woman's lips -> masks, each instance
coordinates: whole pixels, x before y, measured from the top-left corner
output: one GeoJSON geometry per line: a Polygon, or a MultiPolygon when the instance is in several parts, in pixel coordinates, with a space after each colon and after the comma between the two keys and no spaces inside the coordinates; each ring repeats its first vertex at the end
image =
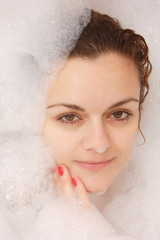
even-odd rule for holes
{"type": "Polygon", "coordinates": [[[109,163],[110,165],[110,162],[114,159],[112,158],[113,159],[101,162],[87,162],[75,161],[79,166],[87,169],[94,170],[100,169],[106,167],[109,163]]]}

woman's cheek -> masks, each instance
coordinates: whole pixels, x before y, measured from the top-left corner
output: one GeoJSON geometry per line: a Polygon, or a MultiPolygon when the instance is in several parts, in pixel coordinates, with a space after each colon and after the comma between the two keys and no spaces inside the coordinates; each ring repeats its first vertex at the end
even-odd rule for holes
{"type": "Polygon", "coordinates": [[[75,143],[74,139],[70,138],[69,138],[65,134],[60,137],[60,136],[57,138],[53,140],[52,145],[52,149],[55,161],[60,164],[62,164],[62,163],[68,166],[69,166],[70,163],[73,157],[75,150],[75,143]]]}
{"type": "Polygon", "coordinates": [[[114,137],[114,146],[117,151],[122,155],[127,158],[130,157],[132,150],[135,139],[137,135],[138,129],[136,125],[134,126],[131,127],[133,128],[127,128],[129,127],[120,130],[120,129],[115,132],[114,137]]]}

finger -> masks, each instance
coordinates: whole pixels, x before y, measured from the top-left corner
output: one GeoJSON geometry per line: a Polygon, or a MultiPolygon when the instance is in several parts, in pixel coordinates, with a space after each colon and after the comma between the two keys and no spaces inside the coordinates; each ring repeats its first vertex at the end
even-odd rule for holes
{"type": "Polygon", "coordinates": [[[56,184],[58,189],[60,190],[63,195],[64,193],[64,196],[68,197],[72,198],[71,197],[75,196],[74,189],[72,182],[71,174],[70,174],[69,170],[66,166],[62,165],[58,167],[59,175],[59,177],[56,184]]]}
{"type": "Polygon", "coordinates": [[[79,204],[83,205],[88,208],[91,209],[92,209],[92,203],[89,197],[86,189],[84,185],[80,179],[76,177],[75,177],[71,179],[73,180],[72,181],[75,188],[76,195],[78,199],[79,204]]]}

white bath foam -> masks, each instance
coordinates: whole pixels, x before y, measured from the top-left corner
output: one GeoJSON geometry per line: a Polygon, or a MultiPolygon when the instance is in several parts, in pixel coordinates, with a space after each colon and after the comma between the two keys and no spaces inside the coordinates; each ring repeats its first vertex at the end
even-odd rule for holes
{"type": "Polygon", "coordinates": [[[43,141],[40,136],[36,136],[19,133],[15,134],[11,133],[10,135],[1,135],[0,142],[0,155],[1,159],[0,166],[0,208],[3,209],[4,215],[9,228],[13,236],[17,239],[25,239],[27,236],[29,231],[32,226],[37,214],[38,210],[42,208],[44,200],[45,195],[53,185],[51,178],[50,170],[54,165],[53,159],[50,157],[47,150],[45,150],[45,146],[43,141]]]}
{"type": "Polygon", "coordinates": [[[44,104],[44,97],[42,91],[41,83],[42,79],[42,73],[37,62],[33,56],[29,54],[24,53],[20,53],[8,52],[6,51],[2,53],[6,56],[2,56],[1,60],[0,71],[0,93],[1,97],[0,106],[0,116],[1,114],[0,123],[0,130],[1,134],[6,132],[17,131],[26,131],[31,133],[35,132],[39,132],[43,122],[44,104]]]}
{"type": "Polygon", "coordinates": [[[0,235],[1,239],[10,240],[16,240],[16,239],[13,235],[4,216],[6,215],[4,214],[3,213],[1,209],[0,218],[0,235]]]}
{"type": "Polygon", "coordinates": [[[83,239],[88,240],[107,240],[111,239],[116,240],[133,240],[133,238],[118,235],[112,227],[97,210],[93,208],[93,210],[87,209],[83,207],[85,206],[79,205],[79,207],[75,201],[68,202],[64,201],[63,199],[58,198],[50,201],[40,213],[39,216],[29,240],[37,239],[42,240],[46,239],[48,240],[53,239],[57,239],[61,240],[63,239],[70,240],[74,239],[79,240],[83,239]]]}
{"type": "Polygon", "coordinates": [[[43,2],[42,0],[35,0],[34,2],[30,0],[22,1],[18,0],[15,2],[5,1],[1,0],[1,6],[2,6],[0,11],[2,20],[0,24],[2,33],[1,44],[8,49],[13,49],[14,51],[31,54],[35,57],[42,68],[46,68],[60,57],[64,57],[68,55],[81,31],[88,21],[90,13],[87,9],[88,6],[87,1],[83,0],[65,0],[67,1],[59,0],[47,0],[47,2],[43,2]]]}

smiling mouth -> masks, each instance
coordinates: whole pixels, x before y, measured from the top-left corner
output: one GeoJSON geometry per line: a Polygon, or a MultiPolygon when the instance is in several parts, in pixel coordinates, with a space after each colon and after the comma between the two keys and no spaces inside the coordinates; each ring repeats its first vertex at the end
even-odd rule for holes
{"type": "Polygon", "coordinates": [[[76,164],[83,168],[85,168],[91,170],[95,170],[103,168],[110,164],[113,159],[113,158],[110,160],[109,160],[101,162],[89,162],[75,161],[76,164]]]}

